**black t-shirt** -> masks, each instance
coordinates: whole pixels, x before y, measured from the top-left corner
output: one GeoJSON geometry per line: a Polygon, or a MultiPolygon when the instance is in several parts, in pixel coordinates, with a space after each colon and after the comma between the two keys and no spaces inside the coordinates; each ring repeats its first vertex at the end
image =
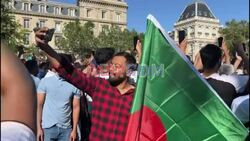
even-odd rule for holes
{"type": "Polygon", "coordinates": [[[211,86],[218,94],[222,99],[228,106],[230,109],[233,100],[237,95],[235,88],[233,85],[227,82],[222,81],[211,78],[207,78],[209,79],[206,79],[211,86]]]}

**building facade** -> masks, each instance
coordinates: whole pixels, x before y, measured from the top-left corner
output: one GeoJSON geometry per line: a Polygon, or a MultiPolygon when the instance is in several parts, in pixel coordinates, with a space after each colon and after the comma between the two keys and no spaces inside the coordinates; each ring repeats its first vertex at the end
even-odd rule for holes
{"type": "Polygon", "coordinates": [[[36,27],[43,27],[45,26],[49,28],[55,28],[55,32],[50,45],[56,48],[56,43],[58,39],[62,37],[62,31],[66,23],[77,20],[78,19],[82,23],[89,21],[93,22],[95,26],[94,30],[94,34],[98,35],[104,26],[116,25],[123,29],[127,28],[127,11],[128,7],[127,3],[123,0],[78,0],[76,5],[72,4],[58,2],[45,0],[12,0],[10,4],[13,10],[13,13],[17,21],[21,24],[23,28],[27,29],[27,33],[25,35],[25,45],[32,45],[35,41],[34,37],[35,37],[33,30],[36,27]]]}
{"type": "Polygon", "coordinates": [[[192,61],[195,59],[195,55],[199,52],[199,50],[207,44],[210,43],[215,43],[217,42],[217,38],[220,36],[219,32],[220,26],[219,21],[212,12],[211,10],[206,3],[200,0],[196,0],[190,4],[185,8],[180,17],[178,21],[174,25],[174,30],[172,36],[177,43],[178,41],[178,31],[185,30],[186,32],[186,37],[188,44],[187,51],[187,55],[189,55],[190,56],[192,61]]]}

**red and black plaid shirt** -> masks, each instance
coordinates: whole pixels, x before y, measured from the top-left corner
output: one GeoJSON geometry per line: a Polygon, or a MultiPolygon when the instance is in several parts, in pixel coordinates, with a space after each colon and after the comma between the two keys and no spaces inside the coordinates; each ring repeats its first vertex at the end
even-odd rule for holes
{"type": "Polygon", "coordinates": [[[67,80],[67,81],[83,91],[87,93],[91,96],[93,100],[92,105],[92,109],[91,118],[92,124],[91,128],[90,137],[89,136],[90,141],[120,141],[124,140],[125,135],[130,113],[130,109],[132,104],[133,98],[134,89],[129,90],[126,94],[121,95],[121,94],[117,88],[110,85],[108,81],[104,79],[92,77],[89,77],[85,74],[79,71],[71,65],[65,62],[64,60],[61,67],[57,68],[57,70],[61,76],[67,80]]]}

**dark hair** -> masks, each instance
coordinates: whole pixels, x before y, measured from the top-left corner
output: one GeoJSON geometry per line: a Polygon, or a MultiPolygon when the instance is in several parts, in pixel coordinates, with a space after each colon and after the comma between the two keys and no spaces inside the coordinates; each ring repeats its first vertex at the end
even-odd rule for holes
{"type": "Polygon", "coordinates": [[[69,54],[61,53],[59,53],[60,56],[65,59],[70,63],[72,64],[74,60],[73,61],[73,57],[69,54]]]}
{"type": "MultiPolygon", "coordinates": [[[[218,63],[220,63],[220,61],[222,56],[222,52],[220,48],[217,46],[213,44],[207,44],[205,47],[200,50],[201,62],[202,60],[203,67],[206,71],[206,69],[211,69],[215,68],[218,63]]],[[[219,65],[218,67],[220,67],[220,64],[219,65]]]]}
{"type": "Polygon", "coordinates": [[[101,64],[105,64],[111,59],[115,52],[113,48],[101,48],[97,49],[95,53],[94,58],[95,59],[97,64],[99,65],[101,64]]]}
{"type": "Polygon", "coordinates": [[[82,55],[81,58],[88,59],[93,55],[93,57],[95,52],[90,49],[85,49],[85,50],[82,55]]]}
{"type": "Polygon", "coordinates": [[[38,65],[36,60],[28,60],[30,61],[26,61],[25,64],[26,67],[29,72],[30,73],[36,76],[38,72],[38,65]]]}
{"type": "Polygon", "coordinates": [[[136,64],[136,60],[133,55],[129,54],[131,53],[124,52],[120,52],[116,54],[112,57],[119,56],[123,56],[126,60],[127,65],[129,65],[136,64]]]}
{"type": "Polygon", "coordinates": [[[49,62],[41,62],[39,65],[40,70],[41,69],[46,68],[48,68],[49,64],[49,62]]]}

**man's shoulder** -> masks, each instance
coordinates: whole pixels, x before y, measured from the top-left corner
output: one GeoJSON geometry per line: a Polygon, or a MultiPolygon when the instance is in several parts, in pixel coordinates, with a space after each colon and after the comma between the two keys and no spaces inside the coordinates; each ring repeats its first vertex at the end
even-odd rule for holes
{"type": "Polygon", "coordinates": [[[41,82],[44,81],[48,81],[55,80],[55,77],[53,76],[48,76],[50,77],[45,77],[40,80],[41,82]]]}
{"type": "Polygon", "coordinates": [[[234,85],[228,82],[222,80],[218,80],[213,78],[208,78],[207,80],[210,85],[214,88],[216,89],[216,88],[220,89],[223,88],[225,90],[230,90],[235,91],[234,85]]]}

